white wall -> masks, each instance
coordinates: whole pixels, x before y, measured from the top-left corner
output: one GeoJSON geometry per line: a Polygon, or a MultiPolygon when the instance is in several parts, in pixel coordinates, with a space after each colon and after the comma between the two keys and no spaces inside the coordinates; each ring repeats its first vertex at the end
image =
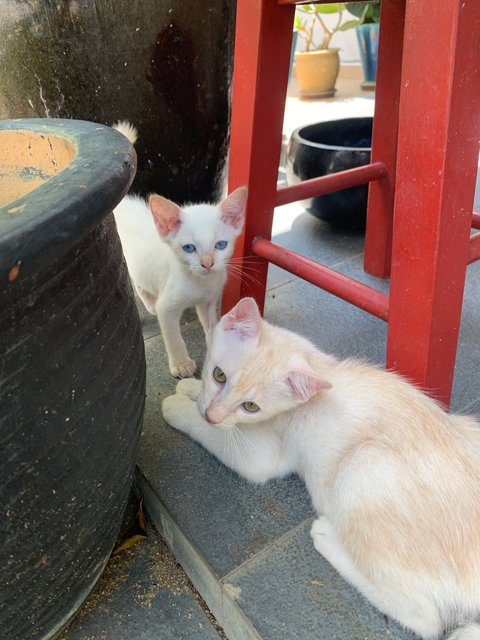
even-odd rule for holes
{"type": "MultiPolygon", "coordinates": [[[[353,28],[343,32],[341,31],[334,34],[330,46],[340,48],[340,60],[344,63],[360,64],[358,47],[355,29],[353,28]]],[[[322,14],[322,18],[328,26],[336,24],[338,18],[337,14],[322,14]]],[[[305,41],[299,36],[297,40],[296,50],[301,51],[305,50],[305,41]]],[[[354,16],[344,10],[342,23],[355,18],[354,16]]],[[[316,25],[315,30],[316,35],[315,42],[321,41],[321,32],[316,25]]]]}

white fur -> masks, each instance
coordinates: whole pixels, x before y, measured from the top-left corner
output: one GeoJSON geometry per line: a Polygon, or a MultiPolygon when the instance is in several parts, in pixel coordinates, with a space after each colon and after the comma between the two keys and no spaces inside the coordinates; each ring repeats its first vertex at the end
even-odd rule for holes
{"type": "Polygon", "coordinates": [[[150,206],[141,198],[127,195],[114,211],[118,231],[130,275],[137,292],[148,311],[158,317],[168,357],[170,371],[173,376],[182,377],[193,375],[196,368],[195,362],[190,358],[180,332],[180,318],[186,308],[194,305],[208,340],[217,321],[216,306],[226,281],[228,261],[232,254],[235,240],[241,232],[246,195],[246,189],[238,189],[219,205],[201,204],[180,208],[164,198],[154,195],[150,197],[150,206]],[[236,206],[239,217],[231,222],[225,211],[232,203],[236,206]],[[161,220],[158,212],[155,221],[152,212],[160,209],[167,212],[165,220],[161,220]],[[186,253],[181,247],[190,244],[196,246],[193,254],[186,253]],[[228,241],[227,247],[222,250],[214,248],[217,241],[228,241]],[[171,214],[176,222],[174,227],[171,221],[171,214]]]}
{"type": "Polygon", "coordinates": [[[137,141],[138,135],[137,129],[130,123],[127,121],[120,121],[113,125],[113,128],[121,133],[129,140],[132,145],[137,141]]]}
{"type": "Polygon", "coordinates": [[[294,472],[304,479],[319,517],[314,521],[311,532],[315,548],[352,584],[379,609],[425,639],[438,638],[443,631],[456,629],[448,640],[480,640],[480,625],[472,623],[480,616],[480,427],[472,418],[448,415],[431,399],[396,375],[353,360],[341,362],[319,351],[302,337],[263,322],[253,299],[244,299],[215,327],[201,381],[180,381],[176,394],[163,400],[165,421],[199,441],[220,460],[249,480],[262,482],[294,472]],[[246,401],[258,404],[260,411],[249,414],[241,405],[246,401]],[[225,376],[225,382],[217,383],[212,374],[218,366],[225,376]]]}

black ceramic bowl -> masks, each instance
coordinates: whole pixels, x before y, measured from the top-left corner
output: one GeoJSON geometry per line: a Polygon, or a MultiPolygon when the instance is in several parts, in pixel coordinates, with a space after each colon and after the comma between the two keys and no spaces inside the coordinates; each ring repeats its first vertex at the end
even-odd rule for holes
{"type": "MultiPolygon", "coordinates": [[[[305,180],[314,178],[365,165],[370,162],[372,129],[373,118],[369,117],[342,119],[317,123],[298,128],[292,134],[289,142],[287,154],[287,177],[289,185],[305,180]]],[[[341,229],[364,230],[366,218],[368,185],[363,185],[302,201],[305,208],[315,216],[341,229]]]]}

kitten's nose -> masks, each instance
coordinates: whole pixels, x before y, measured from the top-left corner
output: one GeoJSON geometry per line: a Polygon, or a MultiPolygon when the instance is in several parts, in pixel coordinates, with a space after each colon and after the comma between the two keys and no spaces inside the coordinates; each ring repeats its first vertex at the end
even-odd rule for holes
{"type": "Polygon", "coordinates": [[[211,418],[211,414],[210,416],[208,408],[205,412],[205,419],[211,424],[218,424],[218,422],[211,418]]]}
{"type": "Polygon", "coordinates": [[[208,271],[213,267],[214,261],[211,255],[203,255],[201,259],[201,265],[208,271]]]}

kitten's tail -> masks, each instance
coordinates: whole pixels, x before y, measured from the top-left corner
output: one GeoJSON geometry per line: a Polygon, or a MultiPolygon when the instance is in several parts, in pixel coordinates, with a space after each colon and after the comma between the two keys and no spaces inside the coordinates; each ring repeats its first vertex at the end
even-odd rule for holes
{"type": "Polygon", "coordinates": [[[456,630],[449,636],[447,640],[480,640],[480,625],[473,623],[462,627],[456,630]]]}
{"type": "Polygon", "coordinates": [[[136,128],[128,121],[124,120],[125,121],[120,121],[114,124],[112,127],[121,133],[130,141],[132,145],[137,141],[138,137],[138,132],[136,128]]]}

